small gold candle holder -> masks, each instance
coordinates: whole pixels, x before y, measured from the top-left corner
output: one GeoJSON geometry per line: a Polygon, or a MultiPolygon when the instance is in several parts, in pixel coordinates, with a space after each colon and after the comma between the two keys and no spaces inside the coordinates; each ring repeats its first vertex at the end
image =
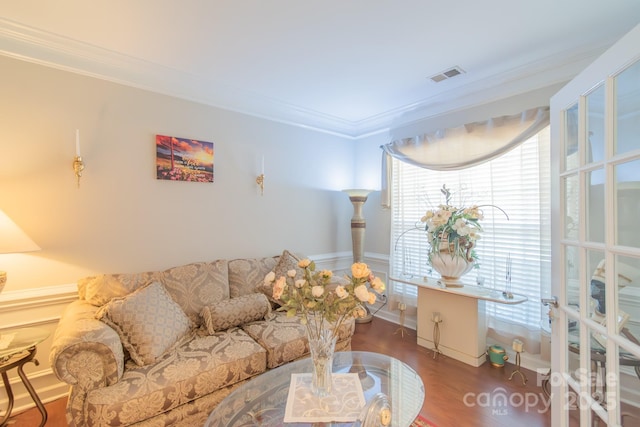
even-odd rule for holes
{"type": "Polygon", "coordinates": [[[440,338],[440,324],[443,320],[439,312],[434,312],[431,319],[434,324],[433,331],[433,341],[434,345],[433,352],[433,359],[436,359],[437,355],[443,354],[439,348],[440,338]]]}
{"type": "Polygon", "coordinates": [[[80,186],[80,179],[82,175],[82,173],[85,167],[81,156],[75,156],[73,162],[73,168],[77,181],[77,185],[79,189],[80,186]]]}
{"type": "Polygon", "coordinates": [[[259,187],[260,187],[262,197],[264,194],[264,173],[262,173],[256,178],[256,182],[259,187]]]}
{"type": "Polygon", "coordinates": [[[522,341],[515,339],[512,344],[512,348],[516,353],[516,369],[510,374],[509,380],[512,380],[516,374],[520,376],[524,385],[528,384],[527,383],[527,379],[525,374],[521,370],[521,353],[524,352],[524,345],[522,341]]]}

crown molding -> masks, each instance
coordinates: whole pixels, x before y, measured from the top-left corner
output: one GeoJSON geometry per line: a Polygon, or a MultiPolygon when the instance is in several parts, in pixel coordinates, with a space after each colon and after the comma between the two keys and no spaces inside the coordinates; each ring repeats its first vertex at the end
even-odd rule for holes
{"type": "Polygon", "coordinates": [[[357,121],[347,120],[287,103],[224,84],[173,68],[153,63],[30,27],[0,17],[0,54],[50,67],[184,99],[223,109],[354,140],[388,131],[393,126],[448,111],[488,101],[492,98],[503,97],[525,92],[557,82],[569,80],[605,49],[604,44],[581,51],[563,53],[501,73],[474,80],[458,87],[436,91],[433,95],[417,102],[357,121]]]}

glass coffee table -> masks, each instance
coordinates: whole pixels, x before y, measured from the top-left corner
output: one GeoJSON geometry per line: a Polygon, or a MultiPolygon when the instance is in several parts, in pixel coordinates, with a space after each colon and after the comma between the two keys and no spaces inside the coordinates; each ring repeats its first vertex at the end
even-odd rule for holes
{"type": "MultiPolygon", "coordinates": [[[[225,398],[212,412],[206,422],[205,427],[251,427],[255,426],[268,427],[280,426],[295,427],[311,426],[311,423],[283,423],[292,373],[312,373],[312,362],[309,358],[292,362],[264,373],[242,385],[225,398]]],[[[390,400],[392,417],[390,426],[409,427],[421,410],[425,395],[423,382],[418,374],[406,364],[390,356],[368,352],[336,352],[334,358],[333,373],[358,373],[367,405],[382,393],[390,400]]],[[[340,426],[352,426],[353,423],[333,423],[323,425],[340,426]]]]}

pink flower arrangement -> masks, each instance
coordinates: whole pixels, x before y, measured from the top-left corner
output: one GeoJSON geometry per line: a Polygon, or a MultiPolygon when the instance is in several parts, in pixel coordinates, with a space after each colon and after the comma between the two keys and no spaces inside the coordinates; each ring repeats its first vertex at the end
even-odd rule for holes
{"type": "Polygon", "coordinates": [[[273,297],[284,302],[278,310],[286,311],[288,316],[301,315],[302,321],[307,327],[310,337],[318,337],[323,329],[330,325],[334,335],[344,321],[350,317],[363,317],[366,313],[363,303],[373,304],[376,300],[376,294],[382,294],[386,288],[384,282],[373,274],[365,263],[354,263],[351,268],[351,276],[345,276],[343,280],[334,280],[332,271],[328,270],[315,271],[315,263],[306,258],[298,262],[298,267],[303,270],[301,275],[296,269],[289,270],[285,276],[275,277],[275,272],[270,272],[264,279],[265,283],[273,285],[273,297]]]}

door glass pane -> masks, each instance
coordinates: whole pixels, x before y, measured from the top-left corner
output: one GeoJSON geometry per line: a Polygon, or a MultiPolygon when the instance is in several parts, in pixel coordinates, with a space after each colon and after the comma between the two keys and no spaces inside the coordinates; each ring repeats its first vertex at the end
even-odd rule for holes
{"type": "Polygon", "coordinates": [[[638,227],[638,216],[640,212],[640,160],[636,160],[617,165],[614,169],[615,178],[616,218],[616,244],[621,245],[635,247],[640,247],[640,227],[638,227]]]}
{"type": "Polygon", "coordinates": [[[580,303],[579,292],[580,294],[579,283],[579,253],[577,248],[572,246],[567,246],[565,249],[565,272],[566,284],[565,289],[566,293],[565,297],[568,304],[577,311],[579,310],[580,303]]]}
{"type": "Polygon", "coordinates": [[[615,100],[615,154],[623,153],[640,148],[640,96],[637,95],[640,91],[640,62],[636,62],[635,64],[625,70],[615,78],[616,95],[615,100]]]}
{"type": "Polygon", "coordinates": [[[565,131],[565,170],[569,170],[575,168],[579,165],[578,148],[578,127],[579,121],[578,108],[578,104],[576,103],[565,111],[566,130],[565,131]]]}
{"type": "Polygon", "coordinates": [[[569,394],[568,412],[569,416],[569,424],[568,422],[569,427],[581,427],[581,412],[577,403],[579,399],[578,394],[572,390],[569,394]]]}
{"type": "Polygon", "coordinates": [[[605,97],[604,85],[601,85],[592,92],[586,97],[587,107],[587,159],[587,163],[602,161],[604,158],[604,119],[605,97]]]}
{"type": "Polygon", "coordinates": [[[622,421],[622,426],[640,426],[640,399],[638,396],[638,391],[640,388],[640,360],[621,347],[618,347],[620,362],[620,372],[619,376],[611,378],[611,381],[615,381],[619,377],[620,394],[622,421]]]}
{"type": "Polygon", "coordinates": [[[590,288],[589,310],[586,316],[590,317],[599,322],[604,318],[606,311],[606,300],[605,277],[604,279],[605,270],[604,253],[601,251],[588,251],[586,271],[589,282],[590,288]]]}
{"type": "Polygon", "coordinates": [[[579,216],[579,184],[578,175],[571,175],[564,178],[565,206],[565,228],[564,232],[565,238],[577,240],[578,238],[579,216]]]}
{"type": "Polygon", "coordinates": [[[618,303],[617,308],[618,330],[623,331],[627,338],[638,343],[640,340],[640,306],[639,302],[640,296],[640,259],[622,256],[616,256],[616,285],[615,290],[618,303]]]}
{"type": "Polygon", "coordinates": [[[566,374],[575,380],[579,382],[580,378],[579,374],[580,372],[580,355],[582,348],[580,344],[579,329],[577,320],[568,316],[567,319],[567,347],[569,350],[567,354],[568,363],[567,364],[567,370],[566,374]]]}
{"type": "MultiPolygon", "coordinates": [[[[567,370],[563,372],[563,378],[572,378],[578,382],[577,373],[580,368],[580,331],[577,320],[567,316],[567,321],[566,325],[567,331],[567,345],[569,349],[567,353],[567,362],[563,367],[567,370]]],[[[579,406],[580,400],[580,391],[574,389],[571,383],[567,381],[568,391],[566,398],[567,400],[563,403],[568,410],[569,425],[578,427],[580,424],[580,410],[579,406]]],[[[559,327],[562,325],[556,325],[559,327]]]]}
{"type": "Polygon", "coordinates": [[[607,372],[606,367],[606,336],[597,331],[590,330],[589,357],[590,363],[586,377],[590,379],[589,383],[590,394],[596,403],[604,406],[607,386],[606,376],[607,372]]]}
{"type": "Polygon", "coordinates": [[[586,229],[588,241],[604,243],[604,232],[605,228],[604,223],[605,206],[604,197],[604,181],[605,177],[603,169],[598,169],[587,173],[587,208],[586,215],[587,229],[586,229]]]}

